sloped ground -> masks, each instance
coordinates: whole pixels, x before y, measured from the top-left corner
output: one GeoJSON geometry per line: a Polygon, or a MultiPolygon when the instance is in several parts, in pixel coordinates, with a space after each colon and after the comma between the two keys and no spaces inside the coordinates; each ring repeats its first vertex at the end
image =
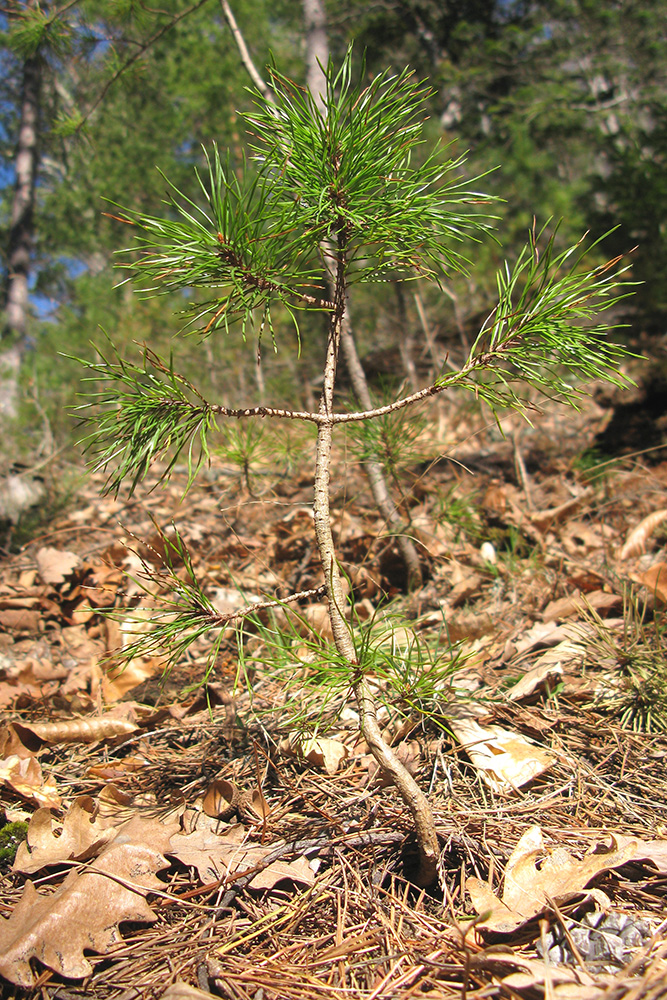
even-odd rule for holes
{"type": "Polygon", "coordinates": [[[410,884],[415,842],[400,798],[375,773],[335,666],[326,662],[326,611],[317,597],[259,614],[239,634],[201,635],[163,680],[164,655],[155,647],[120,669],[104,657],[144,635],[188,558],[206,593],[223,615],[255,600],[315,589],[321,584],[312,535],[308,438],[255,445],[248,474],[225,453],[183,499],[184,471],[165,486],[127,501],[99,497],[100,478],[85,482],[69,512],[3,564],[0,588],[0,699],[4,715],[0,756],[5,828],[0,964],[5,997],[186,997],[273,998],[480,997],[656,998],[667,994],[667,935],[663,926],[667,876],[667,674],[663,617],[667,462],[645,465],[641,456],[593,469],[580,457],[604,423],[593,404],[575,420],[548,413],[535,431],[510,425],[505,440],[471,416],[436,410],[413,446],[414,461],[397,475],[427,578],[421,591],[405,596],[398,553],[369,503],[364,478],[341,443],[332,480],[339,551],[353,588],[358,625],[368,642],[385,734],[431,795],[442,846],[441,884],[428,894],[410,884]],[[22,823],[28,822],[28,841],[10,863],[22,823]]]}

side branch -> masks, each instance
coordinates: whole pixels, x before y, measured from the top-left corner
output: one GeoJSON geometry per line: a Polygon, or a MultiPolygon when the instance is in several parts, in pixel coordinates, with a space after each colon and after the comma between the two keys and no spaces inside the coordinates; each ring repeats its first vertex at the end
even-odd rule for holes
{"type": "Polygon", "coordinates": [[[212,613],[207,610],[204,612],[210,628],[219,628],[224,627],[233,621],[243,619],[259,611],[275,607],[280,607],[286,604],[309,598],[320,597],[326,593],[326,587],[322,585],[319,587],[293,593],[284,598],[252,603],[236,611],[225,614],[212,613]]]}
{"type": "MultiPolygon", "coordinates": [[[[246,264],[243,258],[237,251],[225,238],[222,233],[218,232],[217,237],[219,245],[219,255],[222,262],[233,270],[240,272],[247,287],[255,289],[260,292],[277,292],[290,295],[305,305],[313,306],[324,311],[334,309],[334,303],[328,300],[284,286],[261,275],[254,273],[251,267],[246,264]]],[[[216,312],[214,319],[220,314],[216,312]]],[[[206,329],[211,326],[210,322],[206,329]]]]}
{"type": "Polygon", "coordinates": [[[295,411],[264,406],[258,406],[246,408],[231,408],[220,405],[209,405],[207,408],[211,413],[225,417],[241,419],[247,417],[267,417],[280,419],[299,420],[312,422],[318,424],[322,423],[322,418],[320,414],[307,411],[295,411]]]}
{"type": "Polygon", "coordinates": [[[431,397],[450,387],[450,382],[431,385],[394,402],[380,407],[367,410],[342,413],[335,413],[325,417],[320,413],[286,410],[262,406],[240,409],[229,408],[219,405],[210,407],[211,412],[223,416],[235,418],[258,416],[262,417],[266,416],[285,419],[293,419],[309,421],[319,425],[325,422],[332,424],[339,424],[353,422],[358,422],[379,417],[414,404],[431,397]]]}
{"type": "Polygon", "coordinates": [[[366,420],[376,418],[414,404],[437,394],[449,387],[447,383],[436,383],[400,399],[390,404],[373,409],[333,415],[331,419],[334,424],[366,420]]]}

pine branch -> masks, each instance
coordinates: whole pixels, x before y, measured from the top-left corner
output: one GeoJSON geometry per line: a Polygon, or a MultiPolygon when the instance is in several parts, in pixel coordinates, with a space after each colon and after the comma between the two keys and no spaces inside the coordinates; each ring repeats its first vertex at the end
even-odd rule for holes
{"type": "Polygon", "coordinates": [[[166,24],[155,32],[151,37],[144,42],[139,44],[137,50],[118,68],[104,85],[98,96],[85,113],[78,117],[75,131],[80,131],[105,99],[109,91],[127,70],[145,54],[148,50],[177,24],[204,5],[209,0],[197,0],[193,5],[178,13],[166,24]]]}
{"type": "MultiPolygon", "coordinates": [[[[212,666],[228,626],[267,609],[281,607],[301,601],[321,597],[325,591],[324,586],[292,593],[283,598],[273,598],[249,603],[233,612],[221,613],[216,610],[198,582],[187,546],[177,531],[168,536],[153,522],[161,541],[164,553],[159,573],[144,562],[144,573],[131,579],[146,593],[154,593],[153,585],[157,582],[161,589],[168,588],[161,607],[154,610],[148,621],[144,616],[136,619],[142,630],[133,634],[126,626],[123,631],[127,635],[137,634],[138,638],[112,653],[111,658],[117,667],[138,656],[166,655],[168,665],[175,664],[197,640],[205,637],[213,630],[220,630],[208,658],[212,666]],[[146,625],[152,625],[152,631],[145,632],[146,625]]],[[[132,615],[123,610],[122,619],[125,624],[132,621],[132,615]]],[[[119,612],[111,611],[109,617],[117,617],[119,612]]]]}

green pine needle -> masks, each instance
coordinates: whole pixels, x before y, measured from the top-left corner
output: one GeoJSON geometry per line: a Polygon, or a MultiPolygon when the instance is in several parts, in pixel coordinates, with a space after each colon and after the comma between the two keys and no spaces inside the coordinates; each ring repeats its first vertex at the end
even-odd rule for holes
{"type": "Polygon", "coordinates": [[[631,383],[619,370],[619,363],[629,354],[624,347],[605,339],[605,334],[621,325],[605,316],[630,293],[634,283],[626,279],[629,265],[619,267],[620,257],[592,268],[585,258],[604,237],[583,249],[583,239],[560,253],[554,252],[555,232],[548,240],[545,249],[540,251],[538,245],[541,234],[532,232],[513,269],[508,265],[497,275],[498,303],[480,330],[466,363],[460,371],[444,375],[441,383],[466,387],[493,408],[512,407],[524,412],[534,406],[527,390],[531,389],[542,395],[576,407],[584,385],[599,378],[620,387],[631,383]]]}
{"type": "Polygon", "coordinates": [[[122,359],[111,344],[112,354],[110,361],[98,350],[100,360],[94,363],[80,361],[91,374],[83,379],[105,387],[86,393],[88,401],[76,410],[93,429],[81,442],[92,459],[94,471],[105,471],[112,466],[104,491],[117,494],[127,479],[130,496],[157,459],[167,459],[158,481],[166,481],[180,456],[185,452],[188,466],[188,490],[203,461],[209,458],[207,441],[209,432],[216,427],[214,413],[207,402],[185,378],[176,374],[171,365],[167,366],[150,349],[144,348],[143,365],[133,364],[122,359]]]}

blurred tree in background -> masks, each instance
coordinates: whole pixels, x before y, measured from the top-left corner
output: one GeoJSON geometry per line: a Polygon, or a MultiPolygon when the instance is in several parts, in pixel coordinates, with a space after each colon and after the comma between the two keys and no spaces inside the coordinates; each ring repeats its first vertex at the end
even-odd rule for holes
{"type": "MultiPolygon", "coordinates": [[[[0,175],[0,237],[5,290],[13,280],[12,233],[26,68],[40,77],[36,123],[34,202],[29,211],[28,258],[29,309],[24,330],[4,322],[2,346],[20,343],[25,393],[39,400],[58,434],[66,429],[65,408],[73,394],[72,371],[57,352],[81,353],[100,324],[120,346],[134,339],[164,350],[174,303],[131,297],[111,256],[129,238],[102,195],[142,211],[156,211],[168,190],[158,168],[178,185],[189,183],[192,166],[203,163],[201,145],[216,142],[240,164],[248,142],[236,113],[248,107],[247,78],[218,0],[165,0],[158,9],[139,0],[85,0],[63,3],[10,0],[0,17],[4,48],[0,64],[0,142],[6,166],[0,175]]],[[[499,210],[506,253],[523,243],[535,211],[539,223],[563,217],[559,238],[565,244],[587,227],[595,237],[620,223],[600,253],[623,253],[638,243],[634,275],[645,281],[632,302],[634,330],[664,331],[667,98],[666,7],[658,0],[462,0],[339,0],[327,6],[329,45],[336,59],[353,40],[357,59],[366,47],[368,74],[409,64],[435,88],[428,133],[454,145],[449,153],[469,151],[467,168],[472,175],[500,166],[484,183],[507,200],[499,210]]],[[[453,280],[445,293],[417,302],[414,285],[387,304],[374,289],[361,293],[355,307],[360,345],[372,368],[383,369],[382,354],[405,339],[405,326],[417,322],[418,304],[448,350],[459,341],[470,318],[488,308],[499,250],[489,242],[473,275],[453,280]]],[[[304,81],[306,60],[302,7],[287,0],[234,0],[233,10],[256,65],[263,68],[272,54],[295,80],[304,81]]],[[[192,342],[190,363],[200,365],[204,348],[208,375],[220,390],[230,386],[238,403],[261,396],[278,403],[295,380],[290,351],[273,358],[269,349],[259,370],[252,345],[221,350],[214,336],[202,347],[192,342]]],[[[302,328],[304,370],[319,369],[322,340],[316,317],[302,328]]],[[[298,382],[308,394],[308,377],[299,376],[298,382]]]]}

